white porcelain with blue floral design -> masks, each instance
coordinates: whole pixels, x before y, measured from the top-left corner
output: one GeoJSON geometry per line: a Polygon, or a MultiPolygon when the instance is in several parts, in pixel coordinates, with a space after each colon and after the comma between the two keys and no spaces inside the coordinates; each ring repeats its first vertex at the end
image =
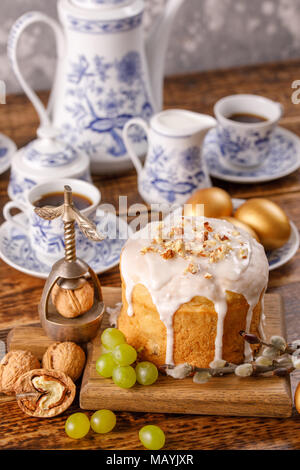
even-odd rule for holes
{"type": "Polygon", "coordinates": [[[10,179],[8,187],[8,194],[11,199],[22,202],[26,202],[27,193],[36,185],[51,180],[55,180],[58,178],[74,178],[86,181],[91,182],[90,167],[90,161],[87,155],[74,149],[71,145],[58,139],[59,131],[51,127],[39,128],[37,132],[38,138],[34,140],[14,154],[11,163],[11,168],[10,179]]]}
{"type": "Polygon", "coordinates": [[[70,0],[73,4],[83,8],[98,9],[110,8],[115,7],[125,6],[133,2],[131,1],[133,0],[70,0]]]}
{"type": "MultiPolygon", "coordinates": [[[[89,155],[92,165],[92,171],[96,173],[112,173],[126,170],[132,166],[122,138],[122,129],[129,119],[138,117],[148,121],[154,113],[162,109],[162,100],[164,59],[173,19],[185,0],[168,0],[164,13],[158,19],[146,41],[142,23],[144,8],[143,0],[58,0],[58,12],[61,25],[51,18],[39,12],[29,12],[19,18],[11,29],[8,42],[8,55],[14,71],[25,92],[31,100],[39,114],[42,126],[47,125],[50,117],[54,126],[62,130],[61,137],[78,150],[89,155]],[[51,96],[47,111],[37,96],[24,79],[20,71],[17,59],[17,47],[20,36],[27,27],[36,22],[44,22],[53,29],[57,42],[58,64],[51,96]]],[[[145,134],[139,129],[132,127],[130,137],[138,155],[144,154],[146,149],[145,134]]]]}
{"type": "MultiPolygon", "coordinates": [[[[59,192],[63,193],[65,185],[69,185],[75,193],[84,196],[93,203],[81,212],[93,221],[96,216],[96,211],[101,199],[101,195],[98,189],[93,185],[84,181],[73,179],[56,179],[56,180],[36,185],[30,190],[26,194],[25,202],[11,201],[6,204],[3,209],[3,215],[5,219],[20,230],[27,232],[31,245],[40,261],[46,264],[52,264],[59,259],[64,257],[64,234],[63,223],[61,219],[47,220],[40,218],[34,211],[34,203],[44,196],[48,194],[59,192]],[[11,210],[16,208],[19,209],[26,217],[21,220],[17,219],[11,215],[11,210]]],[[[76,243],[77,253],[79,257],[83,254],[86,246],[85,238],[80,230],[76,227],[76,243]]]]}
{"type": "Polygon", "coordinates": [[[7,171],[11,164],[11,160],[13,156],[17,150],[17,147],[15,143],[8,137],[1,133],[0,134],[0,174],[5,173],[3,172],[7,171]]]}
{"type": "Polygon", "coordinates": [[[214,105],[214,112],[218,122],[217,131],[218,141],[222,158],[226,163],[232,166],[237,167],[246,171],[263,163],[269,156],[271,145],[272,134],[282,115],[283,110],[281,104],[261,96],[248,94],[238,94],[225,97],[221,99],[214,105]],[[247,114],[259,116],[265,119],[259,122],[252,123],[238,122],[229,118],[235,114],[247,114]]]}
{"type": "Polygon", "coordinates": [[[247,183],[251,184],[270,181],[278,179],[288,175],[297,170],[300,166],[300,138],[295,134],[282,127],[278,126],[274,131],[271,138],[270,149],[268,156],[261,165],[247,170],[227,164],[223,157],[218,135],[217,130],[215,129],[210,130],[205,138],[203,146],[203,156],[206,161],[210,175],[216,178],[232,182],[241,183],[247,183]]]}
{"type": "Polygon", "coordinates": [[[149,125],[141,119],[133,119],[125,125],[123,135],[125,144],[138,173],[138,186],[139,192],[145,201],[150,204],[155,203],[183,204],[195,190],[211,186],[210,180],[205,161],[202,157],[202,143],[207,130],[215,126],[217,122],[211,116],[178,109],[165,110],[152,117],[149,125]],[[128,137],[131,127],[140,127],[146,132],[148,139],[148,153],[143,167],[128,137]]]}

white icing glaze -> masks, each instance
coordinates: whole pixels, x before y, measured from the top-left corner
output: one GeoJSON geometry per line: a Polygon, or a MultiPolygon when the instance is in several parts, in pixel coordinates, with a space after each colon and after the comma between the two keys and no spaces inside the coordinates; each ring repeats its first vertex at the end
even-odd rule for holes
{"type": "MultiPolygon", "coordinates": [[[[153,222],[132,236],[126,243],[122,253],[120,267],[126,286],[126,297],[128,304],[127,314],[133,316],[133,306],[131,300],[133,288],[137,284],[143,284],[148,290],[167,331],[166,364],[173,364],[173,315],[181,305],[188,302],[195,296],[203,296],[212,301],[218,315],[217,332],[215,342],[215,359],[222,359],[222,345],[224,321],[227,312],[226,291],[230,291],[244,295],[249,305],[246,326],[249,332],[253,310],[268,282],[268,262],[263,247],[245,231],[238,230],[229,222],[218,219],[209,219],[202,217],[181,217],[177,215],[165,219],[163,223],[153,222]],[[171,257],[166,253],[171,248],[171,257]]],[[[252,350],[245,345],[245,356],[249,358],[252,350]]]]}

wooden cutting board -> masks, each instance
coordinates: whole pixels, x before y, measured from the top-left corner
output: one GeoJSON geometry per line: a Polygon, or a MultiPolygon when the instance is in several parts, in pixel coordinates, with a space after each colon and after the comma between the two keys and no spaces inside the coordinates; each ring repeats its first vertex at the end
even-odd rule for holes
{"type": "MultiPolygon", "coordinates": [[[[95,363],[100,354],[100,331],[98,335],[87,347],[88,357],[80,392],[80,408],[87,410],[105,409],[130,411],[220,415],[283,417],[289,417],[292,413],[292,398],[289,378],[267,377],[256,377],[240,378],[233,375],[219,378],[213,378],[206,384],[194,384],[191,378],[178,380],[160,375],[157,383],[147,387],[136,384],[132,389],[125,390],[115,386],[111,379],[106,379],[99,376],[95,369],[95,363]]],[[[47,338],[41,328],[21,327],[12,330],[8,337],[8,349],[30,349],[40,358],[47,347],[52,341],[47,338]]],[[[266,323],[265,330],[267,338],[275,334],[285,336],[284,314],[281,298],[278,294],[266,294],[265,299],[265,307],[266,323]]],[[[121,288],[103,288],[105,305],[112,307],[121,300],[121,288]]],[[[108,319],[105,315],[102,326],[104,328],[108,327],[108,319]]]]}

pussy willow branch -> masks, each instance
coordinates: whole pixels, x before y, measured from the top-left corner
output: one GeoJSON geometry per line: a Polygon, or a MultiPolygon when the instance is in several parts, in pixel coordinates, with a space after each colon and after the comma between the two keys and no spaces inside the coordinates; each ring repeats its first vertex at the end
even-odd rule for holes
{"type": "Polygon", "coordinates": [[[239,333],[243,338],[244,340],[250,344],[254,344],[253,345],[257,344],[263,346],[269,347],[275,349],[279,351],[280,355],[286,354],[290,354],[291,356],[294,352],[299,351],[300,353],[300,345],[297,345],[297,347],[292,347],[292,344],[287,344],[285,350],[281,350],[281,349],[276,347],[276,345],[269,343],[266,342],[261,339],[257,336],[253,334],[248,333],[243,330],[242,329],[239,333]]]}
{"type": "MultiPolygon", "coordinates": [[[[288,375],[296,369],[293,367],[283,367],[282,364],[273,361],[273,364],[269,366],[263,366],[259,365],[254,362],[248,363],[252,365],[253,369],[251,376],[256,376],[270,372],[274,375],[281,377],[283,377],[288,375]]],[[[197,372],[207,372],[213,377],[221,377],[225,375],[233,374],[238,365],[230,363],[225,363],[228,364],[221,368],[201,368],[193,366],[191,371],[191,375],[197,372]]],[[[166,364],[161,367],[164,369],[174,369],[176,366],[166,364]]]]}
{"type": "MultiPolygon", "coordinates": [[[[284,366],[283,364],[275,359],[273,359],[272,364],[268,366],[263,366],[258,364],[254,361],[249,362],[252,366],[252,371],[251,376],[256,376],[270,372],[276,376],[283,377],[288,375],[296,369],[291,365],[284,366]]],[[[264,346],[272,348],[278,351],[278,355],[290,354],[290,355],[297,351],[300,353],[300,344],[294,347],[290,344],[287,344],[284,350],[281,349],[275,345],[264,341],[257,336],[246,332],[243,330],[239,333],[244,340],[250,344],[264,346]]],[[[197,372],[207,372],[214,377],[222,377],[222,376],[235,373],[235,371],[238,365],[231,363],[226,363],[224,367],[216,368],[201,368],[194,366],[191,367],[191,375],[197,372]]],[[[174,369],[175,366],[166,364],[160,367],[165,370],[169,369],[174,369]]]]}

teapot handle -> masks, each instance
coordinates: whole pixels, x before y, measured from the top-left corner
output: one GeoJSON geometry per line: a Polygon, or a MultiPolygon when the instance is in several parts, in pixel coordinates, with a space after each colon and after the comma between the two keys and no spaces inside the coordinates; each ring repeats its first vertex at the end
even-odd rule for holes
{"type": "Polygon", "coordinates": [[[142,127],[148,136],[149,131],[149,127],[148,125],[143,119],[139,118],[133,118],[126,123],[123,130],[123,138],[125,146],[132,161],[136,169],[138,175],[140,174],[143,169],[143,168],[142,164],[133,147],[128,134],[129,128],[134,125],[136,125],[142,127]]]}
{"type": "MultiPolygon", "coordinates": [[[[52,18],[42,13],[34,11],[32,11],[23,15],[15,22],[10,31],[8,39],[7,52],[12,68],[24,91],[34,106],[39,116],[40,120],[42,126],[50,126],[50,119],[49,115],[52,107],[55,89],[55,86],[52,89],[47,110],[37,95],[25,80],[21,73],[17,59],[17,48],[20,37],[25,29],[30,25],[37,22],[41,22],[45,23],[53,29],[56,38],[57,52],[58,58],[63,57],[65,48],[65,41],[64,34],[59,24],[52,18]]],[[[57,72],[56,70],[55,85],[57,80],[57,72]]]]}

